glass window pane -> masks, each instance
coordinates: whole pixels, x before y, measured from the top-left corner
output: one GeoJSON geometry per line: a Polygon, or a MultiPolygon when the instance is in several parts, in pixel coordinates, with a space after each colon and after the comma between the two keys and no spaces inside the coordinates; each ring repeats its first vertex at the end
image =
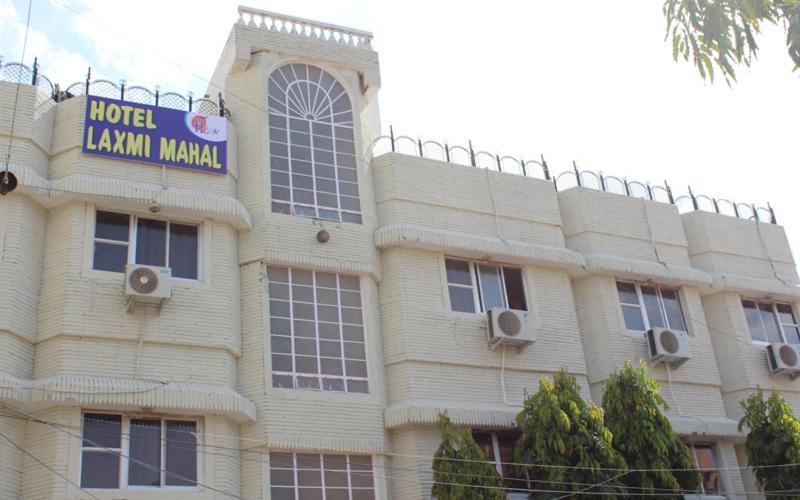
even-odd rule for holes
{"type": "Polygon", "coordinates": [[[81,476],[81,487],[86,488],[95,488],[114,489],[119,488],[119,478],[120,456],[112,452],[100,451],[83,451],[82,457],[81,476]]]}
{"type": "Polygon", "coordinates": [[[645,327],[644,321],[642,315],[640,306],[633,306],[623,305],[622,310],[625,322],[626,329],[636,331],[644,331],[645,327]]]}
{"type": "Polygon", "coordinates": [[[166,266],[166,222],[162,221],[139,218],[137,222],[136,251],[136,263],[141,264],[157,266],[166,266]]]}
{"type": "Polygon", "coordinates": [[[128,249],[127,245],[117,245],[97,242],[95,245],[93,263],[93,269],[116,272],[124,272],[128,257],[128,249]]]}
{"type": "Polygon", "coordinates": [[[198,275],[198,226],[170,223],[170,246],[169,265],[173,277],[189,279],[197,279],[198,275]]]}
{"type": "Polygon", "coordinates": [[[83,447],[121,448],[121,416],[104,414],[86,413],[83,417],[83,447]]]}
{"type": "Polygon", "coordinates": [[[675,330],[686,331],[686,328],[679,300],[677,290],[662,289],[661,292],[664,303],[664,308],[666,312],[668,327],[675,330]]]}
{"type": "Polygon", "coordinates": [[[783,328],[787,343],[800,344],[800,328],[794,326],[784,325],[783,328]]]}
{"type": "Polygon", "coordinates": [[[696,459],[696,465],[702,474],[703,478],[703,492],[706,494],[713,494],[722,492],[720,477],[714,454],[712,448],[707,446],[694,446],[694,452],[696,459]]]}
{"type": "Polygon", "coordinates": [[[778,342],[782,342],[776,316],[773,311],[771,304],[765,304],[759,303],[758,306],[766,332],[768,341],[773,343],[778,342]]]}
{"type": "Polygon", "coordinates": [[[451,259],[446,259],[445,263],[446,267],[447,281],[448,283],[472,286],[472,276],[470,270],[470,264],[466,261],[451,259]]]}
{"type": "Polygon", "coordinates": [[[129,224],[130,216],[127,214],[123,214],[111,212],[96,211],[95,238],[105,239],[126,242],[129,240],[129,224]]]}
{"type": "Polygon", "coordinates": [[[527,306],[521,269],[517,268],[509,268],[507,267],[503,269],[508,307],[511,309],[527,311],[527,306]]]}
{"type": "Polygon", "coordinates": [[[166,420],[166,448],[165,452],[166,472],[165,481],[168,486],[196,486],[197,474],[197,422],[166,420]]]}
{"type": "Polygon", "coordinates": [[[785,325],[796,325],[797,323],[795,319],[793,314],[792,307],[788,304],[776,304],[776,307],[778,314],[780,322],[785,325]]]}
{"type": "Polygon", "coordinates": [[[624,304],[639,304],[638,294],[636,292],[636,288],[635,284],[626,282],[621,282],[617,281],[617,288],[620,302],[624,304]]]}
{"type": "Polygon", "coordinates": [[[451,308],[454,311],[460,312],[475,313],[475,308],[474,297],[472,288],[466,288],[450,286],[449,288],[449,292],[451,308]]]}
{"type": "Polygon", "coordinates": [[[656,327],[660,327],[662,328],[666,326],[661,309],[657,292],[656,287],[650,287],[642,286],[641,291],[646,313],[650,328],[656,327]]]}
{"type": "Polygon", "coordinates": [[[755,302],[749,301],[742,301],[742,305],[744,310],[746,319],[751,335],[752,340],[766,342],[767,340],[766,334],[763,327],[759,310],[755,302]]]}
{"type": "Polygon", "coordinates": [[[492,436],[490,432],[477,431],[472,431],[472,436],[475,441],[481,449],[483,451],[484,455],[488,461],[495,462],[493,441],[492,436]]]}
{"type": "Polygon", "coordinates": [[[130,440],[128,481],[129,485],[146,486],[160,486],[161,452],[161,421],[154,419],[130,419],[130,440]]]}
{"type": "Polygon", "coordinates": [[[506,303],[503,290],[504,286],[501,281],[500,268],[493,266],[479,265],[478,269],[480,292],[483,308],[486,311],[494,307],[506,307],[506,303]]]}

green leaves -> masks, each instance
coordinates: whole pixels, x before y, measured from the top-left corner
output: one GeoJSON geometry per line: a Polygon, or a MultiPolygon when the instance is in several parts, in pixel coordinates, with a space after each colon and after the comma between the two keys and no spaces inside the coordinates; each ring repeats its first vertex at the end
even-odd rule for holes
{"type": "Polygon", "coordinates": [[[736,81],[736,67],[742,65],[749,67],[757,57],[758,49],[756,37],[763,22],[783,25],[787,33],[786,41],[790,57],[795,64],[795,70],[800,66],[800,0],[666,0],[662,8],[667,24],[667,39],[671,38],[673,59],[677,62],[680,56],[686,61],[691,60],[703,79],[714,80],[715,70],[719,70],[729,85],[736,81]]]}
{"type": "Polygon", "coordinates": [[[633,471],[620,479],[624,484],[641,493],[663,493],[669,489],[675,492],[675,499],[683,498],[681,491],[698,491],[703,477],[694,468],[688,449],[676,436],[668,419],[662,412],[668,408],[659,391],[658,383],[650,376],[644,363],[635,369],[628,361],[622,370],[612,373],[606,385],[603,400],[607,426],[613,436],[613,445],[620,453],[631,469],[648,469],[633,471]],[[673,471],[669,469],[688,469],[685,471],[673,471]]]}
{"type": "Polygon", "coordinates": [[[506,500],[502,480],[497,471],[474,440],[469,429],[462,428],[453,424],[447,416],[440,413],[437,424],[439,428],[442,441],[434,456],[433,462],[434,480],[432,495],[439,500],[506,500]]]}
{"type": "MultiPolygon", "coordinates": [[[[739,403],[745,412],[739,424],[739,430],[749,430],[745,446],[749,466],[753,467],[759,487],[766,493],[800,489],[800,467],[786,465],[800,463],[800,422],[793,414],[791,406],[786,403],[778,393],[773,393],[766,401],[761,389],[739,403]]],[[[794,495],[781,495],[772,493],[769,498],[796,498],[794,495]]]]}
{"type": "MultiPolygon", "coordinates": [[[[587,403],[582,398],[575,378],[562,369],[552,379],[542,378],[538,392],[525,398],[523,410],[517,415],[517,425],[522,433],[515,449],[515,462],[528,465],[519,468],[519,475],[531,480],[534,489],[562,491],[566,494],[581,491],[588,485],[597,485],[590,488],[592,493],[604,493],[604,498],[615,498],[624,494],[621,483],[614,477],[625,473],[625,462],[612,446],[612,435],[604,425],[602,409],[587,403]]],[[[543,498],[551,498],[553,494],[545,494],[543,498]]]]}

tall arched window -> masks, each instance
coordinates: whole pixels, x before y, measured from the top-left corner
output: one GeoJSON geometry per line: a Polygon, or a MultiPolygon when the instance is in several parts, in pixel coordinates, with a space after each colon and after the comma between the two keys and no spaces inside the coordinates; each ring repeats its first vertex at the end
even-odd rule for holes
{"type": "Polygon", "coordinates": [[[348,96],[342,85],[328,73],[314,66],[303,64],[288,64],[277,69],[270,75],[268,85],[268,111],[270,146],[272,208],[273,212],[338,221],[361,223],[354,139],[352,107],[348,96]]]}

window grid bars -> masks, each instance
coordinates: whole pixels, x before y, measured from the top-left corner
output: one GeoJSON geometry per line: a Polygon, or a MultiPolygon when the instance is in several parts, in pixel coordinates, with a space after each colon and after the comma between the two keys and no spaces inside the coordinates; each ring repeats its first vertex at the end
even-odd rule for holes
{"type": "Polygon", "coordinates": [[[790,343],[787,338],[784,328],[786,326],[797,328],[800,324],[794,317],[794,311],[791,310],[792,318],[795,323],[785,323],[782,321],[777,308],[778,305],[785,305],[791,308],[791,304],[787,303],[767,302],[761,302],[754,300],[744,300],[753,303],[758,314],[759,322],[761,326],[761,330],[766,341],[756,341],[759,342],[770,343],[768,332],[760,307],[760,305],[769,305],[772,313],[776,321],[781,339],[782,343],[790,343]]]}
{"type": "MultiPolygon", "coordinates": [[[[320,324],[335,324],[329,321],[320,321],[318,310],[320,305],[333,307],[329,304],[321,304],[318,299],[318,288],[333,290],[329,287],[317,286],[317,271],[309,271],[312,275],[312,285],[313,303],[299,300],[295,300],[293,286],[293,268],[287,268],[287,278],[289,290],[288,309],[290,347],[292,372],[272,369],[272,374],[292,377],[292,389],[309,390],[298,385],[298,377],[311,378],[312,374],[297,371],[297,356],[309,357],[309,354],[296,354],[295,343],[296,338],[307,339],[307,337],[299,337],[295,333],[294,303],[304,304],[313,306],[314,314],[314,320],[304,319],[300,321],[314,321],[317,373],[313,375],[319,384],[318,391],[326,391],[324,384],[324,379],[341,380],[343,387],[342,391],[330,389],[327,392],[355,392],[350,390],[350,381],[360,381],[366,383],[368,393],[368,376],[357,376],[348,374],[346,361],[355,361],[367,365],[366,354],[366,340],[364,336],[363,313],[363,306],[355,307],[346,306],[350,309],[358,310],[362,319],[361,324],[344,322],[342,301],[344,292],[351,292],[358,293],[360,299],[360,286],[358,291],[342,288],[340,273],[332,273],[336,278],[336,291],[339,344],[341,349],[340,356],[342,371],[341,375],[323,373],[322,366],[322,359],[335,359],[329,356],[322,356],[320,345],[321,338],[319,328],[320,324]],[[365,352],[363,359],[348,357],[345,352],[344,326],[352,326],[359,327],[362,332],[362,340],[348,342],[362,345],[365,352]]],[[[285,284],[279,281],[273,281],[268,279],[268,283],[285,284]]],[[[270,300],[287,302],[283,299],[274,299],[270,296],[270,300]]],[[[282,338],[287,335],[277,335],[282,338]]],[[[301,284],[297,286],[310,286],[301,284]]],[[[270,338],[274,335],[270,332],[270,338]]]]}
{"type": "MultiPolygon", "coordinates": [[[[336,467],[330,468],[326,467],[325,454],[311,454],[318,458],[320,477],[321,477],[320,484],[322,499],[327,500],[327,486],[325,482],[325,475],[326,471],[345,472],[347,477],[347,490],[349,499],[353,499],[355,490],[362,491],[370,490],[374,494],[376,487],[374,473],[374,467],[370,458],[370,469],[367,471],[363,470],[353,471],[351,464],[351,454],[342,455],[346,458],[344,467],[336,467]],[[352,485],[352,477],[357,474],[362,475],[369,475],[372,481],[372,487],[356,486],[352,485]]],[[[316,489],[316,486],[301,486],[299,480],[299,472],[301,469],[299,465],[298,453],[292,453],[292,465],[293,479],[294,483],[291,488],[294,495],[295,500],[300,500],[300,493],[301,489],[310,488],[316,489]]],[[[288,464],[278,464],[277,468],[272,462],[269,469],[274,468],[284,470],[287,468],[288,464]]],[[[281,489],[286,489],[288,486],[276,486],[281,489]]],[[[331,488],[341,489],[341,487],[335,486],[331,488]]],[[[301,470],[309,470],[307,467],[301,470]]]]}
{"type": "MultiPolygon", "coordinates": [[[[639,303],[635,304],[620,301],[621,306],[638,307],[646,331],[652,328],[645,304],[640,284],[635,282],[621,281],[617,283],[626,283],[634,286],[639,303]]],[[[670,329],[674,328],[670,325],[660,285],[645,285],[655,289],[659,311],[662,315],[666,328],[670,329]]],[[[685,318],[679,296],[676,289],[670,289],[676,291],[676,301],[681,317],[685,318]]]]}

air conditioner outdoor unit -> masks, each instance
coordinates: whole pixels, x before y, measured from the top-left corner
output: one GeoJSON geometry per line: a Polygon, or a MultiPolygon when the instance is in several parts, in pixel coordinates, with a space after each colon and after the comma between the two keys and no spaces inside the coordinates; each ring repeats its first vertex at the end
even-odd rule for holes
{"type": "Polygon", "coordinates": [[[782,374],[788,374],[794,379],[800,376],[800,353],[797,346],[791,344],[781,343],[772,343],[767,346],[767,359],[770,370],[773,375],[782,374]]]}
{"type": "Polygon", "coordinates": [[[674,366],[679,366],[692,357],[687,333],[678,331],[660,328],[652,328],[646,332],[646,336],[649,348],[650,359],[655,362],[664,362],[672,364],[674,366]]]}
{"type": "Polygon", "coordinates": [[[129,311],[135,303],[155,303],[161,306],[163,302],[171,297],[171,268],[160,267],[136,264],[127,264],[125,272],[125,290],[129,311]]]}
{"type": "Polygon", "coordinates": [[[490,350],[494,350],[498,345],[513,346],[520,349],[535,341],[535,336],[534,325],[529,319],[529,313],[525,311],[521,311],[502,308],[492,308],[487,311],[488,329],[488,343],[490,350]]]}

